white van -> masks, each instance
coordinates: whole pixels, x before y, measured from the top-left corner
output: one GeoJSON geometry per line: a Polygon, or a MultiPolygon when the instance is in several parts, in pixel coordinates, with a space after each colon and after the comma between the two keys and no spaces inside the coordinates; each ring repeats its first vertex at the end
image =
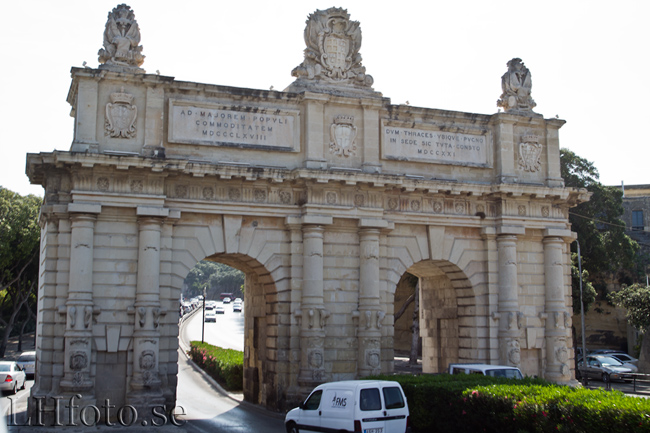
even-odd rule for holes
{"type": "Polygon", "coordinates": [[[449,365],[448,374],[478,374],[487,376],[519,379],[523,379],[523,376],[521,372],[518,368],[510,366],[469,363],[468,364],[462,363],[453,363],[449,365]]]}
{"type": "Polygon", "coordinates": [[[410,432],[409,421],[409,412],[406,398],[399,383],[394,381],[353,380],[327,383],[320,385],[313,390],[309,396],[300,406],[289,411],[284,419],[287,433],[310,432],[325,432],[329,431],[344,432],[385,433],[403,433],[410,432]]]}

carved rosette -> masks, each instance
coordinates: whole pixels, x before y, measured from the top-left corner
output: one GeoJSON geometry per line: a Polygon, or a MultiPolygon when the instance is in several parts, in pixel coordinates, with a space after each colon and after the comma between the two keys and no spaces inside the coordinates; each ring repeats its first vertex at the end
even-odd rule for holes
{"type": "Polygon", "coordinates": [[[519,145],[519,158],[518,160],[519,168],[528,172],[538,172],[541,167],[541,160],[542,146],[539,142],[539,137],[531,134],[522,136],[522,141],[519,145]]]}
{"type": "Polygon", "coordinates": [[[139,67],[143,64],[145,57],[142,53],[142,48],[139,44],[141,37],[139,27],[134,14],[128,5],[124,4],[120,4],[109,13],[105,28],[103,43],[103,48],[98,51],[100,65],[100,69],[106,69],[142,73],[146,72],[139,67]]]}
{"type": "Polygon", "coordinates": [[[291,192],[287,191],[280,191],[279,194],[280,202],[284,204],[289,204],[291,201],[291,192]]]}
{"type": "Polygon", "coordinates": [[[134,96],[125,92],[123,87],[120,92],[111,93],[110,98],[111,102],[106,104],[105,134],[114,138],[134,138],[136,135],[135,123],[137,118],[137,107],[132,104],[134,96]]]}
{"type": "Polygon", "coordinates": [[[357,133],[357,129],[354,123],[354,116],[338,115],[334,120],[330,128],[330,152],[336,155],[346,157],[356,154],[356,145],[355,141],[357,133]]]}
{"type": "Polygon", "coordinates": [[[331,8],[324,11],[318,10],[309,15],[304,34],[306,46],[304,62],[292,71],[292,76],[304,81],[319,81],[368,88],[373,84],[373,78],[365,73],[365,68],[361,64],[361,56],[359,52],[361,44],[361,30],[358,22],[350,20],[347,10],[339,8],[331,8]]]}
{"type": "Polygon", "coordinates": [[[441,213],[443,210],[443,205],[441,202],[437,201],[433,203],[433,211],[436,213],[441,213]]]}

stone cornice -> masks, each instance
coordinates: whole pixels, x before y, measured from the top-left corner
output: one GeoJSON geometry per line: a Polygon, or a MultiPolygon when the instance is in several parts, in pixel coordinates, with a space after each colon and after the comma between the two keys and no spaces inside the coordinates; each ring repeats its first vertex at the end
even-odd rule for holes
{"type": "Polygon", "coordinates": [[[117,169],[121,171],[138,170],[157,176],[168,177],[172,175],[188,175],[194,178],[216,177],[222,180],[239,179],[246,181],[266,180],[272,184],[285,183],[312,183],[316,185],[343,185],[357,187],[380,188],[387,192],[414,193],[429,195],[442,195],[460,198],[476,197],[506,200],[517,199],[540,199],[564,202],[566,206],[571,207],[588,200],[591,194],[586,191],[572,188],[554,188],[536,184],[499,184],[495,185],[467,182],[463,183],[450,180],[384,173],[351,172],[347,170],[334,168],[323,170],[302,168],[290,169],[282,167],[251,165],[225,162],[213,163],[200,161],[172,159],[146,158],[129,154],[103,154],[56,151],[49,153],[27,154],[26,172],[32,184],[45,184],[45,166],[57,169],[72,167],[91,169],[117,169]]]}

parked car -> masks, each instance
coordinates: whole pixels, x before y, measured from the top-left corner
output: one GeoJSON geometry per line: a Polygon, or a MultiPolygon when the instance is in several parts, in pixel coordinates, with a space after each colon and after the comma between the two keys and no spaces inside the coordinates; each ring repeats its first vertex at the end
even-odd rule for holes
{"type": "Polygon", "coordinates": [[[15,361],[0,361],[0,390],[13,394],[17,393],[17,390],[25,388],[26,374],[18,365],[15,361]]]}
{"type": "Polygon", "coordinates": [[[399,383],[394,381],[351,380],[351,381],[330,382],[317,386],[300,406],[289,411],[284,419],[287,433],[331,431],[335,432],[404,433],[410,431],[408,406],[406,398],[399,383]]]}
{"type": "Polygon", "coordinates": [[[586,358],[587,361],[585,366],[583,360],[579,360],[578,365],[578,369],[576,372],[576,377],[580,380],[583,376],[589,379],[594,379],[601,380],[604,382],[608,382],[611,380],[631,380],[632,376],[631,377],[632,370],[624,365],[619,361],[608,355],[588,355],[586,358]]]}
{"type": "Polygon", "coordinates": [[[495,365],[475,363],[451,363],[448,369],[449,374],[479,374],[487,376],[519,379],[523,379],[523,375],[519,369],[511,366],[495,365]]]}
{"type": "Polygon", "coordinates": [[[20,368],[24,371],[27,377],[34,377],[35,373],[35,366],[36,358],[35,351],[27,351],[21,353],[16,362],[20,368]]]}
{"type": "Polygon", "coordinates": [[[205,322],[216,322],[216,312],[213,310],[209,310],[211,311],[206,311],[205,316],[205,322]]]}
{"type": "Polygon", "coordinates": [[[217,306],[216,308],[215,306],[214,312],[217,314],[225,314],[225,310],[223,306],[217,306]]]}

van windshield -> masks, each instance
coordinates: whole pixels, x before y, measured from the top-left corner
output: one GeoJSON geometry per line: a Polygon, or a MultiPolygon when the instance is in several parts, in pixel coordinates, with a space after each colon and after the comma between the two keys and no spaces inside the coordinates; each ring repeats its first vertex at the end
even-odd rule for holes
{"type": "Polygon", "coordinates": [[[369,389],[362,389],[360,392],[360,408],[362,411],[381,410],[381,403],[379,389],[375,388],[371,388],[369,389]]]}

